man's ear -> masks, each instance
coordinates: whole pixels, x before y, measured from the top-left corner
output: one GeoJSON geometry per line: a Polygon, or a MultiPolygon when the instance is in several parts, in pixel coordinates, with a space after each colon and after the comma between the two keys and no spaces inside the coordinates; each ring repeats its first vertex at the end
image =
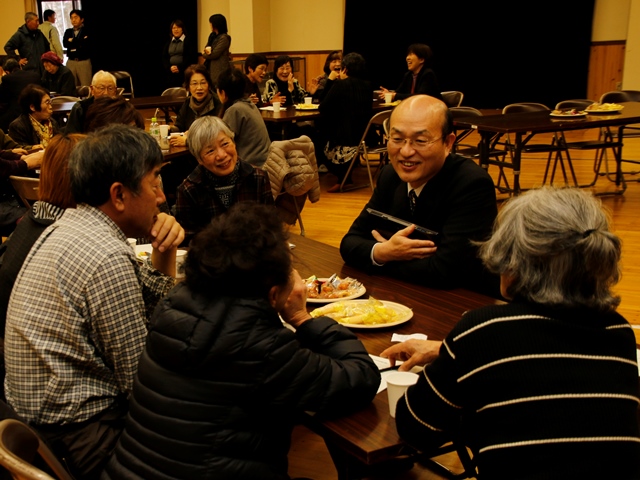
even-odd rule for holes
{"type": "Polygon", "coordinates": [[[272,286],[270,290],[269,289],[268,298],[269,302],[272,307],[272,308],[276,308],[279,292],[280,294],[280,287],[278,286],[272,286]]]}
{"type": "Polygon", "coordinates": [[[110,200],[114,208],[119,212],[123,212],[125,208],[125,202],[128,198],[129,192],[124,186],[121,182],[116,182],[111,185],[110,190],[110,200]]]}

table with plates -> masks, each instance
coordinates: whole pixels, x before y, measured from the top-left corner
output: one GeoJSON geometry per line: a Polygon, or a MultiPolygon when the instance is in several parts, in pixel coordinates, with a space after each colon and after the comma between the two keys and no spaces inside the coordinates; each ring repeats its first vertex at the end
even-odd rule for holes
{"type": "MultiPolygon", "coordinates": [[[[582,116],[552,117],[549,111],[544,111],[469,117],[454,120],[454,127],[461,129],[476,129],[482,138],[479,145],[480,155],[480,165],[488,169],[490,152],[497,139],[505,134],[513,134],[515,138],[513,157],[510,167],[513,168],[514,175],[512,193],[519,194],[521,189],[519,180],[521,165],[521,154],[523,149],[535,134],[595,128],[618,128],[617,136],[607,137],[611,143],[621,145],[622,128],[627,125],[640,122],[640,103],[635,102],[623,103],[624,108],[619,112],[610,113],[606,112],[592,113],[582,116]]],[[[621,188],[615,193],[623,193],[626,187],[621,172],[620,162],[622,153],[620,148],[614,148],[616,164],[616,184],[621,188]]]]}
{"type": "MultiPolygon", "coordinates": [[[[427,334],[429,339],[443,340],[465,311],[494,303],[499,301],[477,293],[461,289],[442,291],[428,288],[387,277],[370,275],[344,264],[337,248],[297,235],[291,235],[290,242],[297,246],[293,249],[294,265],[304,279],[310,276],[328,277],[335,273],[341,278],[352,277],[363,283],[367,293],[361,298],[372,296],[377,299],[399,303],[412,309],[413,317],[407,322],[391,327],[353,330],[363,343],[370,354],[378,355],[391,344],[392,333],[408,334],[415,333],[427,334]]],[[[361,410],[350,415],[332,420],[320,420],[311,416],[307,417],[307,425],[322,436],[331,448],[332,454],[340,452],[354,458],[367,465],[371,465],[394,458],[406,449],[397,432],[394,419],[390,416],[386,391],[381,391],[375,398],[372,403],[361,410]]],[[[313,303],[308,303],[309,311],[320,305],[313,303]]]]}

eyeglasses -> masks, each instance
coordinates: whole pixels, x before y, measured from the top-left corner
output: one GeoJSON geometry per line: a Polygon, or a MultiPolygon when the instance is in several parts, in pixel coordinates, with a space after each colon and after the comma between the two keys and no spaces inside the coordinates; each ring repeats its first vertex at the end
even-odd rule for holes
{"type": "Polygon", "coordinates": [[[196,86],[206,87],[208,86],[208,82],[204,81],[199,81],[201,82],[190,82],[189,86],[192,87],[198,87],[196,86]]]}
{"type": "Polygon", "coordinates": [[[94,87],[92,88],[99,92],[104,92],[105,90],[109,92],[110,93],[115,93],[116,91],[116,87],[112,86],[96,85],[95,85],[91,87],[94,87]]]}
{"type": "Polygon", "coordinates": [[[47,105],[51,105],[51,103],[52,103],[50,99],[46,100],[43,102],[43,103],[47,105]]]}
{"type": "Polygon", "coordinates": [[[430,140],[420,138],[413,140],[409,138],[395,137],[390,137],[389,141],[394,147],[398,148],[402,148],[407,143],[415,149],[418,150],[424,150],[429,148],[437,141],[442,139],[442,137],[430,140]]]}

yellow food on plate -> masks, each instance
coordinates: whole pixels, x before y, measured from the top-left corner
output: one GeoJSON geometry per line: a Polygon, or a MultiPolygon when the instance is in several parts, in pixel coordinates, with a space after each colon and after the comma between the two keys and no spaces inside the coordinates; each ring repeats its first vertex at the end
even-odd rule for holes
{"type": "Polygon", "coordinates": [[[368,301],[364,302],[345,302],[339,301],[316,309],[311,312],[311,317],[327,316],[343,324],[360,324],[371,325],[392,323],[398,320],[399,315],[395,310],[386,306],[377,299],[370,297],[368,301]]]}
{"type": "Polygon", "coordinates": [[[318,105],[316,104],[297,104],[297,108],[300,109],[318,109],[318,105]]]}
{"type": "Polygon", "coordinates": [[[620,110],[624,107],[622,105],[614,103],[606,103],[602,104],[598,103],[595,103],[590,105],[585,109],[588,111],[613,111],[620,110]]]}

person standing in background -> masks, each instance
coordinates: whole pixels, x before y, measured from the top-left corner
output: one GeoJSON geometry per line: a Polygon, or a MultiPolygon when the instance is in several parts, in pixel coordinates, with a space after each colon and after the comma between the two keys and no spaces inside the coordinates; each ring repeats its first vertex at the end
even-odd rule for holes
{"type": "Polygon", "coordinates": [[[213,88],[217,87],[217,78],[221,72],[231,68],[230,48],[231,38],[228,34],[227,22],[225,17],[220,14],[214,14],[209,19],[212,33],[204,50],[203,56],[206,60],[205,65],[209,68],[213,88]]]}
{"type": "Polygon", "coordinates": [[[84,25],[84,16],[81,10],[75,9],[70,12],[70,19],[73,27],[66,30],[64,35],[63,42],[64,46],[67,50],[68,61],[67,66],[73,73],[77,86],[90,85],[92,77],[92,67],[90,58],[91,54],[91,40],[84,25]]]}
{"type": "Polygon", "coordinates": [[[162,61],[166,77],[166,88],[183,86],[184,78],[184,73],[187,67],[198,62],[198,58],[197,45],[192,36],[187,36],[185,31],[184,24],[181,19],[176,19],[171,24],[171,39],[164,45],[162,61]]]}
{"type": "Polygon", "coordinates": [[[9,40],[4,47],[5,52],[9,57],[17,59],[22,69],[26,71],[33,71],[38,74],[38,78],[42,77],[44,70],[40,59],[43,54],[50,50],[50,46],[48,41],[42,32],[38,29],[39,21],[37,14],[33,12],[27,12],[25,15],[25,22],[9,40]]]}
{"type": "Polygon", "coordinates": [[[59,33],[56,27],[53,25],[56,21],[56,13],[52,10],[45,10],[43,14],[43,21],[38,28],[49,42],[51,50],[62,59],[64,58],[64,51],[59,38],[59,33]]]}

